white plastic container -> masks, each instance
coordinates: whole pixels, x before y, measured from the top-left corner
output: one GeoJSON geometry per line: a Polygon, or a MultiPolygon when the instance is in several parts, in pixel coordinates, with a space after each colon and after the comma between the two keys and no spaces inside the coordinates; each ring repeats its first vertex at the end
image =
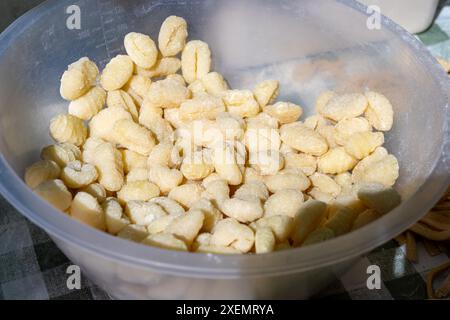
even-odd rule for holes
{"type": "Polygon", "coordinates": [[[368,6],[373,5],[377,6],[381,9],[381,13],[388,17],[411,33],[419,33],[426,30],[431,24],[435,15],[439,0],[357,0],[360,2],[368,6]]]}
{"type": "Polygon", "coordinates": [[[416,38],[382,17],[380,30],[366,29],[366,8],[353,0],[194,0],[157,0],[121,1],[49,0],[14,23],[0,36],[0,193],[28,218],[49,233],[60,249],[92,281],[116,298],[162,299],[240,299],[303,298],[311,296],[349,269],[358,257],[391,239],[415,223],[433,206],[450,183],[450,79],[430,53],[416,38]],[[24,169],[39,158],[40,148],[51,143],[47,125],[51,118],[67,111],[67,103],[59,95],[60,78],[68,64],[86,55],[103,67],[110,57],[123,52],[123,36],[132,31],[143,32],[157,40],[160,24],[169,15],[183,16],[188,21],[190,38],[206,40],[214,53],[214,70],[220,71],[234,88],[252,88],[262,79],[280,79],[280,100],[299,102],[307,115],[313,112],[315,99],[320,91],[361,92],[367,88],[385,94],[393,104],[395,113],[394,127],[386,136],[386,146],[399,160],[401,171],[396,187],[404,200],[395,210],[363,228],[332,240],[305,247],[258,255],[230,255],[198,254],[166,250],[126,241],[89,227],[56,210],[34,193],[22,180],[24,169]],[[76,31],[67,28],[64,18],[68,5],[80,5],[83,30],[76,31]]]}

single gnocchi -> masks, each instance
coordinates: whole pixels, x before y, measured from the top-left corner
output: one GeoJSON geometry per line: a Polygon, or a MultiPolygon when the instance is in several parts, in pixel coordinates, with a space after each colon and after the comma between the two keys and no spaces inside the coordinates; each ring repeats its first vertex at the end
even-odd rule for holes
{"type": "Polygon", "coordinates": [[[275,101],[279,94],[279,82],[275,80],[265,80],[256,85],[253,91],[255,97],[260,106],[264,108],[266,105],[271,104],[275,101]]]}
{"type": "Polygon", "coordinates": [[[105,230],[106,226],[105,215],[103,210],[96,198],[89,194],[84,192],[78,192],[75,196],[71,204],[70,209],[70,215],[75,219],[100,230],[105,230]]]}
{"type": "Polygon", "coordinates": [[[41,159],[53,161],[58,164],[59,167],[64,167],[70,162],[77,160],[81,160],[82,154],[80,148],[72,144],[64,143],[57,143],[59,144],[50,145],[43,148],[41,152],[41,159]]]}
{"type": "Polygon", "coordinates": [[[372,127],[366,119],[361,117],[354,118],[344,119],[338,122],[335,126],[335,140],[338,145],[344,146],[350,137],[355,133],[372,131],[372,127]]]}
{"type": "Polygon", "coordinates": [[[216,119],[218,114],[225,111],[225,106],[221,98],[216,97],[207,95],[202,95],[193,98],[184,102],[180,105],[180,117],[182,121],[190,121],[198,119],[207,119],[212,120],[216,119]]]}
{"type": "Polygon", "coordinates": [[[302,191],[308,189],[311,184],[310,180],[301,171],[293,169],[285,169],[276,174],[277,175],[269,176],[265,179],[266,187],[273,193],[285,189],[290,189],[302,191]]]}
{"type": "Polygon", "coordinates": [[[145,201],[132,200],[125,203],[125,213],[130,219],[132,223],[142,226],[147,226],[158,219],[167,215],[167,213],[157,204],[145,201]]]}
{"type": "Polygon", "coordinates": [[[384,141],[384,137],[383,133],[379,132],[371,132],[368,131],[356,133],[349,137],[347,141],[344,146],[346,152],[357,159],[362,159],[366,157],[372,153],[375,149],[383,145],[384,141]]]}
{"type": "Polygon", "coordinates": [[[190,246],[200,231],[203,225],[204,219],[204,213],[200,210],[191,210],[187,213],[179,216],[174,219],[167,227],[166,232],[172,234],[183,241],[190,246]]]}
{"type": "Polygon", "coordinates": [[[339,121],[345,119],[357,117],[361,115],[366,111],[368,104],[367,98],[362,94],[356,93],[351,94],[346,94],[333,96],[324,106],[320,108],[320,113],[325,117],[334,121],[339,121]]]}
{"type": "Polygon", "coordinates": [[[99,112],[104,107],[106,100],[106,92],[102,88],[98,87],[94,87],[84,95],[77,99],[72,101],[69,105],[68,113],[83,120],[89,120],[99,112]]]}
{"type": "Polygon", "coordinates": [[[313,200],[308,200],[297,213],[294,219],[294,225],[292,230],[291,237],[294,246],[298,246],[302,244],[311,232],[315,230],[323,220],[325,218],[326,212],[327,207],[325,203],[319,201],[313,200]]]}
{"type": "Polygon", "coordinates": [[[281,127],[280,132],[281,140],[288,145],[298,151],[315,156],[320,156],[327,152],[329,147],[326,140],[318,133],[313,130],[308,128],[301,124],[294,123],[281,127]]]}
{"type": "Polygon", "coordinates": [[[176,201],[186,208],[190,208],[197,201],[202,197],[203,188],[197,184],[185,184],[174,188],[169,192],[168,197],[176,201]]]}
{"type": "Polygon", "coordinates": [[[156,63],[158,56],[158,50],[155,43],[149,36],[140,33],[132,32],[126,35],[124,39],[124,43],[125,49],[128,55],[133,62],[138,66],[144,68],[150,68],[156,63]]]}
{"type": "Polygon", "coordinates": [[[147,201],[155,197],[159,196],[160,190],[158,186],[148,181],[144,181],[133,181],[125,183],[121,189],[117,193],[117,197],[120,202],[125,203],[132,201],[147,201]]]}
{"type": "Polygon", "coordinates": [[[315,173],[309,177],[313,186],[316,187],[323,192],[331,194],[334,197],[338,196],[341,192],[341,186],[335,182],[332,178],[327,175],[320,173],[315,173]]]}
{"type": "Polygon", "coordinates": [[[146,169],[147,167],[148,157],[137,152],[126,149],[120,149],[121,154],[122,152],[122,157],[124,168],[124,173],[128,173],[136,169],[146,169]]]}
{"type": "Polygon", "coordinates": [[[78,189],[89,185],[97,180],[98,174],[97,170],[94,165],[90,164],[84,164],[77,160],[66,164],[68,165],[62,169],[61,178],[67,186],[74,189],[78,189]]]}
{"type": "Polygon", "coordinates": [[[328,90],[323,92],[318,96],[316,100],[315,109],[318,114],[322,114],[325,107],[331,99],[335,98],[338,95],[333,91],[328,90]]]}
{"type": "Polygon", "coordinates": [[[256,116],[260,111],[260,106],[256,100],[252,92],[248,90],[228,90],[221,95],[225,104],[228,112],[234,115],[239,116],[243,118],[256,116]]]}
{"type": "Polygon", "coordinates": [[[139,107],[142,103],[150,88],[152,81],[150,78],[142,75],[133,75],[128,82],[123,88],[123,90],[129,94],[133,99],[133,101],[139,105],[139,107]]]}
{"type": "Polygon", "coordinates": [[[167,194],[172,191],[182,183],[183,179],[183,175],[180,171],[176,169],[172,169],[159,165],[155,165],[149,168],[149,172],[148,179],[152,182],[158,186],[162,194],[167,194]]]}
{"type": "Polygon", "coordinates": [[[26,169],[24,178],[27,185],[31,188],[35,188],[43,182],[49,180],[59,179],[61,172],[61,170],[57,163],[51,160],[43,160],[38,162],[37,162],[32,165],[26,169]]]}
{"type": "Polygon", "coordinates": [[[138,109],[130,95],[126,92],[122,90],[114,90],[108,92],[106,102],[107,106],[111,108],[121,108],[127,111],[132,117],[134,121],[137,121],[139,116],[138,109]]]}
{"type": "Polygon", "coordinates": [[[242,199],[238,198],[233,198],[225,200],[220,206],[220,208],[223,212],[227,216],[235,219],[240,222],[247,223],[252,222],[262,217],[264,212],[261,202],[259,198],[253,195],[253,198],[242,199]]]}
{"type": "Polygon", "coordinates": [[[118,55],[109,62],[104,69],[102,73],[100,78],[100,82],[103,88],[108,91],[117,90],[123,87],[130,79],[133,73],[134,65],[132,60],[129,56],[125,55],[118,55]]]}
{"type": "Polygon", "coordinates": [[[93,117],[89,123],[89,129],[90,137],[94,137],[102,139],[110,142],[114,142],[113,131],[114,126],[117,121],[125,119],[128,120],[132,120],[132,117],[130,113],[124,109],[120,107],[112,107],[101,110],[97,115],[93,117]]]}
{"type": "Polygon", "coordinates": [[[113,139],[115,141],[122,146],[130,150],[143,155],[149,155],[156,142],[153,135],[149,130],[144,127],[139,125],[132,121],[127,119],[122,119],[115,122],[112,133],[113,139]]]}
{"type": "Polygon", "coordinates": [[[240,223],[234,219],[228,218],[220,221],[216,226],[212,235],[211,240],[211,244],[216,246],[223,247],[231,247],[244,253],[250,251],[254,244],[255,238],[253,230],[247,226],[240,223]]]}
{"type": "Polygon", "coordinates": [[[192,156],[185,157],[181,165],[180,170],[185,178],[189,180],[200,180],[205,178],[211,174],[214,170],[214,167],[212,163],[212,159],[204,152],[194,152],[192,156]]]}
{"type": "Polygon", "coordinates": [[[298,169],[302,171],[306,176],[310,176],[317,170],[318,162],[317,158],[311,155],[303,153],[299,153],[289,152],[284,155],[285,163],[285,167],[289,169],[289,168],[298,169]]]}
{"type": "Polygon", "coordinates": [[[303,205],[304,199],[302,192],[294,189],[283,189],[276,192],[268,198],[264,205],[264,217],[269,217],[278,215],[287,216],[293,218],[297,213],[303,205]]]}
{"type": "Polygon", "coordinates": [[[216,172],[225,180],[231,185],[239,185],[242,181],[243,177],[237,161],[237,153],[235,149],[228,143],[218,145],[214,150],[213,163],[216,172]]]}
{"type": "Polygon", "coordinates": [[[95,197],[101,205],[106,200],[107,196],[106,190],[101,184],[97,183],[92,183],[80,189],[79,191],[85,192],[95,197]]]}
{"type": "MultiPolygon", "coordinates": [[[[207,94],[215,96],[219,96],[224,92],[226,92],[229,88],[224,78],[220,73],[216,72],[209,72],[200,79],[203,88],[207,94]]],[[[193,84],[196,82],[192,83],[193,84]]]]}
{"type": "Polygon", "coordinates": [[[177,238],[175,235],[166,233],[160,233],[156,234],[149,235],[149,236],[140,242],[143,244],[161,248],[166,249],[181,251],[188,251],[188,248],[185,242],[177,238]]]}
{"type": "Polygon", "coordinates": [[[219,209],[209,200],[204,198],[201,198],[194,203],[193,203],[189,211],[196,210],[200,210],[204,215],[204,219],[201,231],[208,232],[212,231],[217,223],[223,218],[223,216],[219,209]]]}
{"type": "Polygon", "coordinates": [[[352,181],[355,183],[380,183],[386,186],[393,186],[399,176],[399,165],[395,156],[388,154],[386,149],[379,147],[369,156],[360,161],[355,167],[352,173],[352,181]]]}
{"type": "Polygon", "coordinates": [[[371,125],[376,129],[382,131],[388,131],[392,129],[393,123],[393,119],[394,115],[393,108],[389,100],[383,95],[379,93],[373,92],[367,92],[365,95],[368,101],[369,105],[365,113],[365,116],[371,125]]]}
{"type": "Polygon", "coordinates": [[[267,227],[262,227],[264,228],[258,228],[255,233],[255,252],[259,254],[271,252],[275,250],[275,246],[276,242],[275,237],[271,229],[267,227]]]}
{"type": "Polygon", "coordinates": [[[184,48],[186,44],[186,40],[188,36],[187,23],[183,18],[175,16],[171,16],[166,18],[162,25],[159,33],[158,42],[159,48],[163,56],[174,56],[181,52],[184,48]]]}
{"type": "Polygon", "coordinates": [[[296,121],[300,118],[303,113],[303,109],[299,106],[289,102],[279,102],[275,104],[264,107],[264,112],[275,118],[282,124],[291,123],[296,121]]]}
{"type": "Polygon", "coordinates": [[[149,101],[154,107],[165,108],[177,108],[186,100],[190,99],[191,95],[191,91],[178,81],[173,79],[164,79],[152,83],[149,91],[146,97],[149,101]]]}
{"type": "Polygon", "coordinates": [[[211,68],[211,52],[208,44],[202,41],[198,40],[188,41],[182,52],[181,61],[181,67],[183,76],[187,83],[191,84],[196,80],[201,78],[209,73],[211,68]]]}
{"type": "Polygon", "coordinates": [[[95,157],[93,160],[93,164],[94,164],[98,171],[99,177],[98,181],[106,190],[114,192],[114,191],[118,191],[122,188],[124,181],[123,161],[121,153],[110,143],[104,142],[106,143],[101,143],[94,149],[95,157]]]}
{"type": "Polygon", "coordinates": [[[35,188],[33,190],[36,194],[49,203],[53,206],[61,211],[65,211],[71,206],[72,200],[72,195],[62,181],[58,179],[54,179],[52,180],[47,180],[41,183],[35,188]]]}
{"type": "Polygon", "coordinates": [[[262,201],[266,201],[269,197],[269,192],[267,188],[263,182],[261,181],[250,181],[243,184],[235,191],[234,196],[235,198],[244,199],[242,200],[248,199],[252,199],[255,197],[261,200],[262,201]]]}
{"type": "Polygon", "coordinates": [[[102,208],[105,215],[105,223],[107,232],[111,234],[116,235],[126,227],[130,224],[130,220],[124,213],[123,209],[117,199],[113,197],[106,199],[102,204],[102,208]]]}
{"type": "Polygon", "coordinates": [[[71,64],[62,76],[61,80],[60,89],[60,94],[64,99],[72,101],[77,99],[81,97],[86,94],[95,83],[96,79],[98,75],[99,71],[96,65],[91,61],[85,57],[71,64]]]}
{"type": "Polygon", "coordinates": [[[53,118],[50,123],[50,134],[54,140],[60,143],[69,143],[77,146],[81,146],[87,138],[87,129],[81,119],[69,114],[62,114],[53,118]]]}
{"type": "Polygon", "coordinates": [[[262,151],[250,154],[249,158],[249,162],[252,167],[255,168],[258,173],[263,176],[269,176],[277,174],[284,166],[284,158],[282,154],[275,150],[269,150],[267,151],[262,151]]]}
{"type": "Polygon", "coordinates": [[[320,157],[317,161],[317,166],[318,170],[322,173],[329,174],[338,174],[346,172],[353,169],[357,163],[357,160],[353,156],[348,153],[344,147],[339,147],[328,150],[329,151],[320,157]]]}

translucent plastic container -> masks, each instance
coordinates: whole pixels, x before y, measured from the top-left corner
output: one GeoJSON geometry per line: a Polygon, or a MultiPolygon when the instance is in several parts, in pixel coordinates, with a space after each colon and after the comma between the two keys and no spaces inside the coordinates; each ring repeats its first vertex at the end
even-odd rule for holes
{"type": "Polygon", "coordinates": [[[49,1],[22,17],[0,36],[0,192],[23,214],[50,234],[61,250],[95,282],[117,298],[299,298],[309,297],[345,271],[355,259],[395,236],[418,220],[434,203],[449,183],[449,80],[428,51],[412,36],[389,20],[383,18],[381,30],[369,31],[366,27],[365,7],[353,1],[310,0],[298,1],[241,0],[167,1],[71,1],[49,1]],[[311,114],[316,94],[325,89],[360,91],[369,88],[383,93],[393,102],[396,117],[394,128],[387,136],[387,148],[399,158],[401,170],[398,188],[404,200],[400,206],[379,220],[357,231],[327,242],[303,248],[261,255],[226,256],[168,251],[128,242],[90,228],[56,211],[34,194],[21,180],[25,167],[38,159],[40,148],[51,142],[48,133],[49,120],[55,115],[67,111],[67,103],[59,97],[59,78],[68,64],[83,56],[89,56],[103,67],[108,59],[122,51],[122,37],[129,31],[148,32],[155,40],[162,20],[173,14],[185,17],[190,25],[190,38],[208,41],[214,54],[214,68],[225,75],[232,87],[251,87],[262,78],[281,79],[281,98],[299,103],[311,114]],[[81,8],[81,30],[69,30],[66,26],[66,7],[75,4],[81,8]]]}

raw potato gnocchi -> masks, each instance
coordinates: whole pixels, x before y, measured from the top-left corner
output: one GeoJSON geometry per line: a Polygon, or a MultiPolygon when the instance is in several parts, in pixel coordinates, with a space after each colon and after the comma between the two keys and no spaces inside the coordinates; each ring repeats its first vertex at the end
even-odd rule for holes
{"type": "Polygon", "coordinates": [[[69,114],[63,114],[55,117],[51,120],[50,127],[50,134],[54,140],[60,143],[67,143],[72,144],[76,146],[81,146],[85,141],[87,137],[87,129],[81,119],[69,114]]]}
{"type": "Polygon", "coordinates": [[[97,180],[98,174],[97,170],[94,165],[90,164],[84,164],[77,160],[67,164],[67,165],[62,171],[61,176],[61,180],[70,188],[74,189],[78,189],[89,185],[97,180]]]}
{"type": "Polygon", "coordinates": [[[361,115],[366,111],[368,104],[367,98],[362,94],[357,93],[351,94],[338,95],[331,98],[321,109],[320,113],[325,117],[334,121],[339,121],[345,119],[357,117],[361,115]]]}
{"type": "Polygon", "coordinates": [[[199,40],[188,41],[188,25],[182,17],[170,16],[160,26],[157,44],[147,35],[133,31],[124,37],[125,54],[120,54],[110,60],[101,73],[94,62],[85,57],[69,65],[61,77],[60,94],[68,103],[68,111],[50,120],[49,132],[56,143],[42,148],[40,160],[25,170],[24,181],[35,193],[59,210],[88,225],[123,239],[158,248],[212,254],[262,254],[319,243],[362,228],[400,205],[401,197],[393,187],[400,174],[398,160],[383,147],[387,133],[394,126],[394,109],[386,97],[378,92],[350,93],[326,91],[318,95],[314,106],[316,114],[310,115],[302,122],[303,109],[297,102],[277,101],[280,91],[280,82],[272,79],[254,83],[254,88],[231,88],[221,73],[213,69],[209,44],[199,40]]]}
{"type": "Polygon", "coordinates": [[[124,109],[120,107],[109,107],[102,110],[97,115],[93,117],[89,123],[89,132],[90,136],[102,139],[114,143],[113,128],[116,122],[123,119],[132,120],[132,117],[130,113],[124,109]]]}
{"type": "Polygon", "coordinates": [[[264,108],[267,105],[273,103],[278,96],[279,94],[279,82],[275,80],[266,80],[262,82],[258,84],[257,84],[253,91],[254,95],[260,106],[264,108]]]}
{"type": "Polygon", "coordinates": [[[281,127],[280,132],[282,141],[292,148],[301,152],[315,156],[321,156],[327,151],[329,147],[326,140],[320,134],[313,130],[301,124],[297,123],[293,123],[281,127]]]}
{"type": "Polygon", "coordinates": [[[191,96],[191,91],[178,81],[174,79],[170,79],[160,80],[152,83],[146,97],[153,107],[160,108],[178,108],[184,101],[188,100],[191,96]]]}
{"type": "Polygon", "coordinates": [[[145,68],[150,68],[156,63],[158,56],[158,50],[155,43],[149,36],[139,33],[132,32],[126,35],[124,39],[124,43],[125,49],[128,55],[135,64],[140,67],[145,68]]]}
{"type": "Polygon", "coordinates": [[[366,95],[369,105],[365,113],[365,116],[371,125],[376,129],[382,131],[388,131],[392,129],[393,123],[393,108],[391,104],[387,98],[383,95],[379,93],[373,92],[367,92],[366,95]]]}
{"type": "Polygon", "coordinates": [[[68,66],[68,70],[63,73],[61,80],[60,89],[60,93],[63,98],[67,100],[75,100],[79,98],[88,92],[91,87],[95,85],[96,79],[99,73],[98,69],[94,62],[90,61],[88,58],[84,57],[68,66]]]}
{"type": "Polygon", "coordinates": [[[107,190],[112,192],[119,191],[122,187],[124,182],[124,178],[123,163],[122,156],[119,150],[117,149],[110,143],[105,142],[100,144],[94,148],[95,159],[94,157],[93,162],[98,171],[99,177],[98,182],[107,190]]]}
{"type": "Polygon", "coordinates": [[[186,82],[190,84],[206,75],[210,72],[211,64],[211,52],[208,45],[204,42],[199,40],[194,40],[187,43],[183,50],[181,58],[181,67],[183,76],[186,82]]]}
{"type": "Polygon", "coordinates": [[[130,95],[126,92],[122,90],[114,90],[107,93],[106,103],[108,107],[113,108],[121,108],[127,111],[132,117],[134,121],[137,121],[139,116],[138,110],[133,100],[130,95]]]}
{"type": "Polygon", "coordinates": [[[164,57],[174,56],[181,52],[185,46],[187,37],[188,37],[187,24],[183,18],[175,16],[169,16],[163,23],[161,27],[158,39],[159,49],[164,57]]]}
{"type": "Polygon", "coordinates": [[[73,218],[91,226],[100,230],[106,230],[106,224],[105,215],[103,209],[98,202],[96,198],[89,194],[84,192],[78,192],[74,198],[70,207],[70,214],[73,218]]]}
{"type": "Polygon", "coordinates": [[[57,166],[64,167],[70,162],[77,160],[81,160],[82,154],[80,149],[76,146],[72,144],[62,143],[60,144],[50,145],[42,149],[41,154],[41,159],[45,160],[49,160],[53,161],[59,165],[57,166]]]}
{"type": "Polygon", "coordinates": [[[106,66],[102,73],[100,78],[100,82],[102,86],[105,90],[110,91],[117,90],[121,88],[128,82],[131,77],[133,73],[134,65],[132,60],[129,56],[125,55],[118,55],[109,62],[106,66]]]}
{"type": "Polygon", "coordinates": [[[61,170],[57,163],[51,160],[44,160],[37,162],[26,169],[24,179],[26,183],[30,188],[34,189],[43,182],[49,180],[58,179],[61,173],[61,170]]]}
{"type": "Polygon", "coordinates": [[[210,72],[202,77],[200,80],[206,93],[207,93],[213,96],[218,96],[229,89],[227,84],[225,80],[222,75],[217,72],[210,72]]]}
{"type": "Polygon", "coordinates": [[[123,147],[140,154],[145,155],[149,155],[152,149],[156,143],[152,133],[144,127],[128,119],[123,119],[116,121],[112,129],[112,136],[114,141],[123,147]]]}
{"type": "Polygon", "coordinates": [[[344,147],[337,147],[330,150],[319,158],[317,162],[317,167],[320,172],[328,174],[338,174],[346,172],[354,168],[358,161],[348,153],[344,147]]]}
{"type": "Polygon", "coordinates": [[[294,122],[298,120],[301,116],[304,110],[299,106],[292,103],[286,102],[279,102],[275,104],[268,106],[264,108],[264,112],[277,119],[280,124],[285,124],[294,122]]]}
{"type": "Polygon", "coordinates": [[[35,193],[53,206],[61,211],[65,212],[71,205],[72,201],[72,195],[65,185],[64,185],[63,181],[56,179],[52,180],[47,180],[41,183],[35,188],[33,190],[35,193]]]}
{"type": "Polygon", "coordinates": [[[141,67],[136,66],[135,71],[136,74],[142,76],[150,78],[155,77],[161,77],[176,74],[181,67],[181,60],[177,58],[173,57],[163,57],[159,58],[153,67],[149,69],[139,68],[141,67]]]}
{"type": "Polygon", "coordinates": [[[266,200],[264,207],[264,216],[268,217],[281,215],[290,217],[294,217],[295,215],[302,206],[304,201],[303,193],[294,189],[283,189],[276,192],[266,200]]]}
{"type": "Polygon", "coordinates": [[[68,113],[83,120],[89,120],[99,112],[104,107],[106,100],[106,91],[99,87],[93,87],[91,90],[81,97],[77,99],[72,101],[69,105],[68,113]]]}
{"type": "Polygon", "coordinates": [[[148,181],[134,181],[128,182],[117,192],[117,197],[120,203],[126,203],[130,201],[147,201],[155,197],[159,196],[160,191],[158,186],[148,181]]]}
{"type": "Polygon", "coordinates": [[[229,113],[243,118],[248,117],[253,117],[257,115],[260,111],[260,106],[256,100],[252,92],[248,90],[227,90],[222,96],[224,102],[226,106],[229,113]]]}

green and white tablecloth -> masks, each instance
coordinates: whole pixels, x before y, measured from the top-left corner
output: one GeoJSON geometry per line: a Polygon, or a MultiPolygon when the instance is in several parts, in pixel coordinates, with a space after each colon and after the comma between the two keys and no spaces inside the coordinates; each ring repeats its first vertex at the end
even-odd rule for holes
{"type": "MultiPolygon", "coordinates": [[[[55,245],[44,231],[31,223],[21,215],[0,196],[0,299],[109,299],[108,295],[83,276],[81,290],[69,290],[66,285],[67,276],[66,269],[71,263],[55,245]]],[[[338,279],[328,288],[316,297],[318,298],[347,299],[427,299],[425,279],[428,271],[437,266],[448,261],[450,252],[433,257],[428,256],[423,247],[419,244],[418,251],[418,263],[411,263],[406,259],[404,247],[399,247],[395,241],[390,241],[372,252],[362,259],[342,277],[338,279]],[[367,275],[366,271],[368,266],[376,264],[381,268],[382,286],[380,290],[368,290],[366,286],[367,275]]],[[[441,11],[432,27],[424,33],[418,36],[427,46],[434,55],[450,59],[450,6],[446,6],[441,11]]]]}

